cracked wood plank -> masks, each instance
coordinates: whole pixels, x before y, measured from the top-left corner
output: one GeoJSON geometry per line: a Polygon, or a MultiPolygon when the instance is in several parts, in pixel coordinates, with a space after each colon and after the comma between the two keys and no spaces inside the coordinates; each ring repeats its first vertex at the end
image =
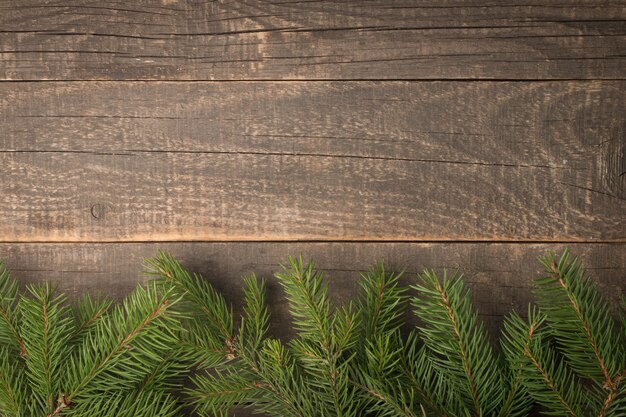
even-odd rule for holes
{"type": "Polygon", "coordinates": [[[311,82],[179,83],[104,82],[0,83],[0,240],[7,242],[52,242],[213,240],[482,241],[626,241],[624,154],[625,81],[519,83],[515,82],[311,82]]]}
{"type": "Polygon", "coordinates": [[[310,1],[249,1],[143,0],[131,2],[111,1],[101,3],[85,0],[58,1],[2,0],[0,4],[0,80],[169,80],[404,79],[624,79],[626,36],[626,10],[621,2],[575,0],[513,2],[505,1],[487,5],[477,1],[458,3],[451,0],[426,2],[411,0],[367,0],[332,2],[310,1]]]}
{"type": "MultiPolygon", "coordinates": [[[[442,243],[307,243],[249,242],[245,243],[169,242],[152,243],[40,244],[0,244],[0,257],[21,285],[50,279],[72,297],[99,291],[114,298],[122,298],[139,282],[145,282],[141,266],[143,258],[155,256],[160,249],[170,252],[191,270],[200,273],[239,308],[242,297],[241,290],[242,276],[253,272],[268,280],[269,295],[268,300],[275,318],[273,331],[278,335],[285,335],[288,329],[289,313],[280,287],[272,277],[288,256],[302,254],[305,259],[312,259],[328,279],[332,297],[337,304],[345,303],[356,293],[358,276],[378,260],[384,260],[388,270],[405,271],[404,284],[415,283],[417,273],[426,268],[445,269],[460,269],[465,276],[480,314],[495,335],[504,315],[514,309],[523,314],[527,311],[526,304],[532,300],[532,280],[540,275],[542,269],[536,259],[550,251],[562,251],[565,246],[561,244],[442,243]]],[[[598,285],[601,293],[616,303],[626,290],[623,279],[626,274],[626,252],[623,244],[567,244],[570,251],[581,258],[590,275],[598,285]]]]}

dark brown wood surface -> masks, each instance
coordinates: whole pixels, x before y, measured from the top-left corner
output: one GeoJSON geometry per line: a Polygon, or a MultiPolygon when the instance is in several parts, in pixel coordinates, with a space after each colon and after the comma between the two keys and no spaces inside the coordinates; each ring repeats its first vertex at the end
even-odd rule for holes
{"type": "Polygon", "coordinates": [[[602,294],[615,302],[624,291],[624,271],[626,267],[626,252],[621,244],[567,244],[437,243],[331,243],[245,242],[199,243],[181,242],[176,243],[18,244],[0,244],[0,253],[5,258],[13,276],[26,284],[46,279],[57,283],[60,289],[71,295],[102,291],[115,298],[122,298],[138,283],[147,279],[142,272],[143,258],[155,256],[160,249],[170,252],[192,271],[200,273],[225,295],[228,300],[238,306],[241,299],[241,276],[253,273],[268,280],[269,298],[275,320],[274,333],[285,335],[289,321],[288,306],[273,276],[287,260],[287,256],[302,255],[305,260],[314,260],[319,270],[323,271],[330,287],[330,295],[338,305],[344,303],[356,294],[359,274],[382,259],[389,270],[405,270],[404,285],[417,282],[417,274],[427,268],[461,270],[465,276],[480,314],[492,332],[497,332],[503,316],[514,309],[524,315],[532,298],[532,280],[541,276],[542,268],[536,258],[552,251],[561,251],[566,247],[580,257],[602,294]]]}
{"type": "Polygon", "coordinates": [[[541,267],[535,259],[549,250],[569,249],[580,256],[603,294],[613,302],[626,293],[626,3],[622,0],[425,0],[218,0],[0,0],[0,256],[22,285],[51,279],[71,296],[100,291],[119,300],[144,279],[141,260],[165,249],[205,276],[238,307],[242,274],[254,272],[268,278],[274,334],[288,337],[290,320],[284,297],[271,277],[288,255],[303,254],[327,274],[333,299],[340,305],[355,294],[359,273],[381,258],[393,270],[407,269],[404,282],[411,283],[423,268],[464,270],[481,317],[495,336],[505,314],[514,309],[524,312],[541,267]]]}
{"type": "MultiPolygon", "coordinates": [[[[424,267],[463,269],[474,292],[477,306],[492,333],[511,308],[523,310],[530,299],[531,282],[541,269],[535,259],[549,250],[569,249],[580,254],[604,294],[614,301],[626,288],[626,2],[591,0],[464,1],[444,0],[259,1],[141,0],[0,0],[0,254],[22,284],[51,279],[72,295],[99,290],[119,299],[141,281],[141,259],[162,249],[170,251],[192,269],[203,273],[232,300],[237,300],[243,272],[270,276],[287,255],[302,253],[328,273],[334,300],[340,303],[353,296],[358,273],[379,258],[395,269],[408,268],[407,283],[424,267]]],[[[270,294],[279,336],[288,334],[288,315],[282,294],[271,284],[270,294]]]]}
{"type": "Polygon", "coordinates": [[[435,82],[140,83],[134,82],[0,83],[0,165],[5,172],[0,187],[0,241],[52,241],[295,240],[368,240],[623,241],[626,237],[624,155],[626,81],[499,83],[435,82]]]}
{"type": "Polygon", "coordinates": [[[1,0],[0,5],[0,80],[147,80],[342,79],[620,79],[624,78],[626,37],[624,1],[579,0],[481,1],[428,0],[282,1],[241,0],[229,1],[169,0],[114,1],[73,0],[1,0]]]}

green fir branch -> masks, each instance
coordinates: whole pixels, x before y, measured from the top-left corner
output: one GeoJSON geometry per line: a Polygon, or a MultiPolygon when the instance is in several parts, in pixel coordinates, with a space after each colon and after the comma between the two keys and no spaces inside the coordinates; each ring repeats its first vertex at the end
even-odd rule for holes
{"type": "Polygon", "coordinates": [[[451,375],[465,399],[465,405],[475,416],[481,416],[492,412],[502,404],[502,376],[483,324],[478,321],[477,314],[472,305],[469,292],[464,285],[460,275],[455,274],[449,278],[445,272],[442,283],[434,271],[425,271],[421,276],[421,284],[413,286],[422,296],[413,300],[413,306],[417,315],[424,324],[421,328],[421,334],[439,366],[451,375]]]}
{"type": "Polygon", "coordinates": [[[93,331],[87,334],[84,341],[79,347],[75,359],[80,366],[70,370],[67,376],[67,386],[57,408],[49,417],[58,415],[67,407],[71,406],[76,402],[88,402],[92,393],[117,389],[121,386],[140,383],[146,375],[147,366],[159,360],[177,341],[178,322],[175,317],[165,313],[177,300],[171,292],[160,295],[154,286],[149,287],[137,287],[133,293],[128,296],[121,307],[117,306],[105,317],[97,322],[93,331]]]}
{"type": "Polygon", "coordinates": [[[99,295],[94,298],[91,294],[85,294],[79,301],[74,311],[75,327],[72,335],[71,340],[78,341],[85,336],[85,333],[90,331],[95,325],[110,309],[113,303],[111,300],[103,296],[99,295]]]}
{"type": "Polygon", "coordinates": [[[356,323],[359,315],[350,307],[333,311],[328,296],[328,288],[321,274],[314,269],[313,263],[304,264],[302,257],[289,259],[289,266],[283,268],[283,272],[275,275],[284,288],[291,312],[299,337],[290,344],[296,354],[299,362],[310,377],[309,382],[324,405],[323,413],[330,415],[352,416],[358,411],[356,389],[350,382],[350,364],[351,356],[347,352],[357,341],[356,323]]]}
{"type": "Polygon", "coordinates": [[[590,379],[602,386],[610,393],[617,388],[616,380],[622,380],[622,372],[626,366],[626,353],[624,349],[624,339],[617,331],[617,326],[608,309],[608,303],[599,296],[594,284],[586,274],[577,258],[571,258],[566,250],[558,260],[554,254],[541,258],[541,262],[545,267],[546,276],[536,280],[538,287],[537,294],[540,305],[549,318],[548,325],[553,328],[561,349],[576,372],[583,377],[590,379]]]}
{"type": "Polygon", "coordinates": [[[19,313],[15,308],[17,303],[19,289],[17,284],[10,276],[9,271],[5,268],[4,263],[0,261],[0,344],[7,346],[14,346],[19,350],[21,357],[27,357],[28,353],[18,329],[19,313]]]}
{"type": "Polygon", "coordinates": [[[20,312],[21,321],[20,326],[25,348],[29,353],[25,360],[26,372],[32,390],[33,400],[38,402],[43,413],[49,413],[54,409],[64,370],[64,365],[70,352],[68,343],[74,329],[74,322],[69,308],[64,297],[57,295],[55,289],[48,283],[28,287],[29,296],[22,297],[18,305],[20,312]]]}
{"type": "Polygon", "coordinates": [[[191,337],[192,344],[205,344],[207,356],[198,358],[209,362],[231,360],[234,353],[235,337],[232,308],[209,282],[198,275],[189,273],[178,261],[168,254],[160,252],[157,258],[145,260],[146,274],[156,277],[158,285],[168,292],[183,299],[175,308],[188,317],[190,322],[196,320],[199,324],[195,326],[195,330],[205,329],[203,336],[207,341],[202,343],[201,338],[191,337]],[[220,352],[226,352],[220,358],[210,355],[209,351],[220,352]]]}
{"type": "Polygon", "coordinates": [[[159,291],[155,285],[144,287],[140,286],[119,305],[114,307],[107,298],[84,296],[74,307],[48,283],[27,286],[26,294],[19,294],[18,287],[9,277],[8,272],[0,266],[0,378],[0,414],[4,417],[120,417],[173,417],[179,415],[180,405],[171,392],[180,390],[180,377],[187,367],[172,357],[181,333],[178,316],[167,310],[179,300],[170,293],[159,291]]]}
{"type": "Polygon", "coordinates": [[[25,400],[29,398],[31,394],[26,383],[25,373],[22,364],[20,364],[10,348],[4,346],[0,348],[0,414],[4,416],[19,416],[24,415],[25,407],[25,400]]]}
{"type": "Polygon", "coordinates": [[[524,385],[534,400],[546,408],[545,414],[560,416],[567,415],[573,417],[582,416],[585,406],[588,402],[588,398],[582,385],[568,368],[566,362],[557,353],[550,344],[550,333],[545,329],[546,316],[537,309],[529,308],[527,321],[514,312],[506,318],[505,325],[505,332],[503,338],[503,350],[512,369],[521,368],[520,376],[524,385]]]}
{"type": "Polygon", "coordinates": [[[246,350],[246,354],[251,357],[254,357],[267,337],[269,329],[270,317],[266,297],[266,283],[264,279],[258,280],[254,274],[248,277],[244,277],[244,303],[243,312],[238,339],[238,344],[241,350],[246,350]]]}

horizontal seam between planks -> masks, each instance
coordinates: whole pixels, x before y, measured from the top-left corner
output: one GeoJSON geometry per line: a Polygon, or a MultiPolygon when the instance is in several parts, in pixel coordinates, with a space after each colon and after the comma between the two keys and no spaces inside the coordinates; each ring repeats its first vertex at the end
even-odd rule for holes
{"type": "Polygon", "coordinates": [[[321,238],[315,239],[296,238],[292,239],[284,238],[275,238],[228,239],[221,238],[216,240],[198,239],[180,239],[138,240],[128,239],[104,240],[0,240],[0,244],[149,244],[172,243],[356,243],[366,244],[370,243],[383,244],[404,243],[411,244],[430,243],[453,244],[474,244],[478,243],[493,244],[563,244],[622,245],[626,244],[626,238],[610,240],[560,239],[551,240],[531,239],[504,239],[500,240],[496,239],[414,239],[410,238],[402,239],[343,238],[339,239],[334,238],[325,239],[321,238]]]}
{"type": "Polygon", "coordinates": [[[585,82],[598,82],[625,81],[626,77],[596,78],[530,78],[526,79],[512,78],[491,78],[485,77],[483,78],[395,78],[391,79],[375,78],[347,78],[303,79],[292,78],[276,79],[161,79],[47,79],[0,79],[0,83],[87,83],[91,82],[96,83],[211,83],[313,83],[336,82],[350,82],[354,83],[361,82],[391,83],[408,82],[418,82],[423,83],[446,82],[471,83],[483,82],[496,83],[524,83],[585,82]]]}

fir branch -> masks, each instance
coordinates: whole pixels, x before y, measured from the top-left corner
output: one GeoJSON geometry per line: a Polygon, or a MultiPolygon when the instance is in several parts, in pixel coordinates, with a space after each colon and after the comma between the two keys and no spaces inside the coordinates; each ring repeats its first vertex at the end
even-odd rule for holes
{"type": "Polygon", "coordinates": [[[600,412],[598,413],[598,417],[605,417],[607,414],[613,403],[617,397],[617,392],[616,392],[612,390],[608,394],[603,403],[600,412]]]}
{"type": "Polygon", "coordinates": [[[366,342],[364,357],[360,366],[365,368],[361,373],[359,381],[354,383],[365,392],[370,400],[367,409],[377,412],[384,416],[414,416],[415,401],[413,388],[403,373],[404,347],[400,341],[400,335],[398,331],[394,334],[380,335],[374,339],[366,342]]]}
{"type": "Polygon", "coordinates": [[[402,274],[386,273],[383,262],[377,264],[366,273],[361,275],[358,308],[361,313],[362,328],[359,355],[359,366],[365,366],[366,371],[360,373],[359,382],[355,382],[370,398],[368,409],[373,409],[385,416],[414,416],[415,394],[421,397],[428,397],[416,379],[411,369],[414,364],[409,351],[417,346],[411,344],[418,341],[410,337],[405,346],[400,335],[400,328],[403,322],[407,298],[405,288],[399,286],[399,280],[402,274]]]}
{"type": "Polygon", "coordinates": [[[155,288],[146,288],[138,287],[125,301],[124,307],[114,309],[111,315],[97,322],[94,332],[88,334],[80,349],[77,359],[82,366],[70,374],[70,383],[66,395],[64,395],[56,413],[52,413],[50,417],[57,415],[63,408],[71,405],[86,389],[93,390],[99,386],[104,390],[114,388],[120,381],[141,381],[145,374],[145,369],[142,363],[148,358],[157,359],[160,355],[157,351],[168,349],[175,340],[176,320],[164,314],[177,300],[168,292],[159,298],[155,288]]]}
{"type": "Polygon", "coordinates": [[[477,315],[472,306],[468,290],[464,286],[460,275],[453,275],[449,280],[445,272],[442,284],[434,271],[425,271],[421,276],[422,285],[414,286],[423,296],[413,301],[416,314],[425,324],[420,330],[429,349],[437,355],[436,360],[447,371],[458,377],[457,381],[466,380],[458,386],[469,399],[467,405],[475,415],[484,415],[494,410],[502,402],[500,371],[494,358],[484,326],[478,322],[477,315]]]}
{"type": "Polygon", "coordinates": [[[503,346],[507,359],[513,368],[522,366],[521,379],[535,400],[550,410],[549,414],[560,415],[564,414],[574,417],[581,416],[580,405],[585,403],[586,397],[577,381],[567,368],[565,364],[545,342],[542,336],[545,332],[542,327],[546,320],[546,316],[538,310],[529,307],[528,320],[523,320],[516,312],[506,318],[503,346]]]}
{"type": "Polygon", "coordinates": [[[5,268],[4,263],[0,261],[0,340],[3,344],[8,345],[16,344],[22,357],[26,358],[28,354],[27,350],[22,338],[19,333],[14,309],[18,296],[18,285],[10,276],[9,271],[5,268]]]}
{"type": "Polygon", "coordinates": [[[24,343],[29,354],[25,361],[26,365],[26,372],[33,390],[33,395],[39,400],[43,411],[53,409],[59,387],[59,383],[64,364],[70,352],[68,342],[73,330],[73,321],[63,296],[57,296],[54,289],[49,283],[45,284],[27,287],[31,297],[22,297],[18,306],[22,320],[21,324],[24,343]]]}
{"type": "MultiPolygon", "coordinates": [[[[235,336],[232,309],[226,302],[222,295],[217,292],[210,284],[199,275],[191,274],[175,259],[170,255],[164,252],[160,252],[158,257],[153,259],[145,259],[146,274],[157,277],[157,282],[177,296],[190,303],[190,307],[184,311],[193,317],[199,310],[204,317],[205,325],[210,328],[206,335],[214,335],[210,345],[221,344],[232,352],[235,336]]],[[[180,310],[184,308],[187,303],[183,302],[176,307],[180,310]]]]}
{"type": "Polygon", "coordinates": [[[152,417],[170,417],[179,416],[180,407],[172,396],[166,393],[159,391],[148,391],[143,392],[138,395],[130,395],[126,392],[111,392],[93,399],[94,400],[88,403],[84,402],[74,407],[70,410],[60,410],[58,415],[64,415],[66,412],[73,417],[135,417],[139,416],[152,417]]]}
{"type": "Polygon", "coordinates": [[[454,335],[455,341],[458,346],[458,352],[460,356],[463,369],[469,382],[469,390],[471,394],[474,407],[477,411],[480,407],[480,404],[472,367],[470,366],[469,357],[469,348],[465,342],[465,338],[461,335],[461,331],[457,319],[457,315],[453,309],[443,288],[439,283],[438,279],[433,275],[424,275],[427,277],[431,278],[431,283],[433,283],[438,295],[441,299],[442,304],[445,309],[445,313],[449,321],[454,335]]]}
{"type": "MultiPolygon", "coordinates": [[[[556,384],[555,380],[550,370],[541,363],[539,358],[527,347],[524,352],[526,356],[530,359],[532,363],[543,379],[550,390],[556,395],[558,400],[562,405],[565,409],[567,413],[573,417],[577,416],[578,414],[565,398],[565,395],[561,393],[559,389],[556,384]]],[[[557,374],[561,373],[559,369],[553,373],[557,374]]]]}
{"type": "MultiPolygon", "coordinates": [[[[269,318],[265,297],[265,283],[252,277],[246,279],[244,314],[237,333],[232,327],[226,334],[223,329],[232,325],[232,313],[223,298],[207,283],[186,271],[171,258],[162,258],[155,270],[162,279],[162,286],[188,298],[184,311],[191,316],[179,336],[187,356],[204,359],[198,363],[209,368],[209,373],[197,377],[189,393],[198,411],[225,416],[233,407],[250,407],[273,416],[307,417],[372,415],[381,417],[414,416],[428,412],[442,416],[525,416],[529,411],[533,400],[547,408],[546,414],[577,416],[590,414],[606,417],[621,412],[624,392],[621,372],[613,373],[614,392],[596,390],[591,395],[570,369],[563,341],[567,336],[552,321],[560,314],[546,316],[531,309],[528,323],[515,314],[508,319],[502,346],[506,361],[494,355],[487,334],[472,305],[470,295],[458,274],[440,281],[434,272],[427,271],[421,277],[421,285],[415,286],[421,297],[413,299],[413,305],[423,325],[405,341],[399,329],[403,321],[404,289],[398,286],[396,276],[386,273],[380,264],[362,277],[358,301],[340,309],[331,306],[324,277],[309,263],[293,258],[277,277],[286,293],[297,333],[288,348],[267,336],[269,318]],[[555,336],[564,352],[565,356],[552,344],[555,336]]],[[[598,313],[584,313],[596,309],[594,298],[572,288],[582,316],[587,322],[580,328],[584,337],[595,336],[598,353],[603,354],[603,340],[593,328],[598,320],[598,313]]],[[[620,338],[609,349],[613,362],[620,363],[615,353],[624,349],[620,338]]],[[[564,282],[577,277],[568,271],[564,282]]]]}
{"type": "Polygon", "coordinates": [[[312,261],[305,266],[301,258],[289,258],[289,267],[283,267],[283,272],[275,275],[286,292],[292,316],[300,338],[293,341],[292,346],[304,368],[315,381],[317,393],[322,401],[328,408],[328,413],[347,417],[354,414],[356,410],[354,404],[356,392],[349,382],[349,359],[344,359],[343,355],[356,341],[356,327],[357,315],[350,307],[332,312],[327,293],[328,289],[322,275],[315,270],[312,261]]]}
{"type": "Polygon", "coordinates": [[[622,337],[615,331],[616,325],[608,310],[606,302],[600,298],[592,281],[585,276],[585,272],[577,258],[570,259],[569,254],[566,250],[557,263],[556,256],[552,254],[541,259],[548,276],[537,280],[538,288],[537,293],[540,304],[550,319],[548,324],[556,330],[555,334],[562,348],[575,370],[581,375],[597,382],[610,392],[616,389],[615,379],[626,364],[622,337]],[[596,360],[590,361],[590,357],[596,360]]]}
{"type": "Polygon", "coordinates": [[[254,274],[248,277],[244,277],[244,295],[245,299],[238,341],[235,345],[240,350],[247,350],[249,355],[255,355],[257,351],[262,345],[267,336],[269,328],[270,315],[268,309],[266,298],[266,283],[264,279],[258,280],[254,274]]]}
{"type": "Polygon", "coordinates": [[[308,394],[301,376],[297,370],[297,365],[289,352],[279,340],[267,339],[260,353],[258,370],[263,382],[259,384],[260,388],[269,390],[272,396],[279,400],[278,404],[272,401],[267,401],[261,405],[260,410],[279,416],[284,414],[285,408],[295,417],[305,417],[314,415],[322,410],[314,396],[308,394]]]}
{"type": "Polygon", "coordinates": [[[206,320],[201,317],[194,317],[184,321],[185,330],[180,334],[178,343],[181,349],[181,354],[191,361],[191,365],[195,367],[206,368],[210,368],[222,366],[235,359],[238,354],[235,350],[236,344],[225,341],[218,335],[211,331],[211,328],[206,324],[206,320]]]}
{"type": "Polygon", "coordinates": [[[266,339],[254,358],[243,355],[239,358],[251,375],[249,379],[255,388],[254,395],[250,399],[255,410],[275,416],[307,417],[316,415],[320,410],[316,397],[308,391],[295,361],[289,352],[280,341],[273,339],[266,339]]]}
{"type": "Polygon", "coordinates": [[[508,393],[498,413],[498,417],[502,417],[525,416],[529,414],[532,409],[533,405],[532,399],[523,385],[522,375],[523,371],[523,364],[519,363],[517,364],[510,364],[509,375],[509,386],[508,393]]]}
{"type": "Polygon", "coordinates": [[[169,382],[181,373],[180,363],[166,356],[178,339],[179,327],[177,317],[166,313],[167,309],[179,300],[166,292],[160,297],[155,287],[145,288],[139,287],[127,297],[123,305],[110,311],[111,301],[85,296],[73,310],[63,295],[58,295],[50,283],[27,286],[27,294],[18,295],[18,285],[9,279],[8,272],[0,266],[0,415],[8,417],[58,417],[69,415],[76,417],[173,417],[179,410],[176,400],[165,392],[175,385],[169,382]]]}
{"type": "Polygon", "coordinates": [[[283,272],[275,275],[285,291],[290,307],[290,311],[294,321],[294,325],[302,339],[309,340],[317,343],[325,349],[329,349],[331,342],[331,333],[330,326],[331,318],[330,305],[327,294],[328,290],[321,274],[314,270],[314,265],[311,261],[305,267],[302,257],[296,258],[288,258],[289,266],[282,266],[283,272]]]}
{"type": "Polygon", "coordinates": [[[575,371],[580,375],[590,379],[603,389],[595,391],[602,410],[609,410],[619,391],[626,362],[625,339],[617,330],[616,324],[608,309],[606,301],[599,296],[594,284],[587,276],[577,257],[571,258],[566,250],[558,261],[554,253],[540,259],[548,276],[537,280],[539,301],[550,318],[549,325],[553,329],[562,350],[575,371]]]}
{"type": "Polygon", "coordinates": [[[617,390],[613,394],[610,398],[606,398],[597,416],[599,417],[616,416],[622,416],[626,415],[626,384],[621,384],[617,390]]]}
{"type": "Polygon", "coordinates": [[[402,395],[397,392],[386,392],[383,387],[374,388],[371,383],[367,386],[356,383],[356,385],[376,400],[375,404],[369,408],[372,411],[376,411],[376,416],[387,417],[417,417],[412,408],[409,404],[412,404],[412,401],[407,399],[402,395]]]}
{"type": "Polygon", "coordinates": [[[174,345],[171,349],[164,353],[158,361],[153,363],[147,368],[143,378],[134,389],[136,397],[140,396],[144,392],[163,391],[168,389],[175,390],[179,389],[183,382],[181,377],[189,373],[184,357],[180,355],[180,349],[174,345]]]}
{"type": "Polygon", "coordinates": [[[425,406],[438,416],[447,417],[449,413],[445,410],[455,410],[463,408],[456,389],[454,389],[447,376],[443,373],[439,371],[435,365],[436,361],[427,347],[420,342],[418,332],[413,330],[408,337],[404,354],[402,358],[402,368],[407,378],[408,385],[420,398],[425,406]]]}
{"type": "Polygon", "coordinates": [[[25,386],[24,372],[21,364],[17,363],[17,359],[12,354],[11,349],[3,345],[0,349],[0,414],[7,416],[18,416],[22,415],[23,405],[24,399],[28,397],[28,392],[25,386]]]}
{"type": "Polygon", "coordinates": [[[259,383],[244,372],[237,370],[232,371],[218,372],[214,375],[199,375],[193,378],[194,388],[188,391],[188,395],[192,396],[195,409],[203,414],[220,413],[226,414],[231,408],[247,405],[259,389],[259,383]]]}
{"type": "Polygon", "coordinates": [[[405,288],[400,287],[399,281],[403,274],[387,273],[383,262],[379,262],[366,273],[361,275],[358,305],[362,315],[363,335],[364,340],[371,340],[382,335],[394,333],[402,325],[404,314],[405,304],[407,300],[405,288]]]}
{"type": "Polygon", "coordinates": [[[95,299],[89,294],[85,294],[78,303],[74,313],[75,319],[75,327],[71,339],[77,340],[84,336],[84,333],[93,327],[100,318],[102,318],[109,310],[112,304],[112,301],[99,295],[95,299]]]}

